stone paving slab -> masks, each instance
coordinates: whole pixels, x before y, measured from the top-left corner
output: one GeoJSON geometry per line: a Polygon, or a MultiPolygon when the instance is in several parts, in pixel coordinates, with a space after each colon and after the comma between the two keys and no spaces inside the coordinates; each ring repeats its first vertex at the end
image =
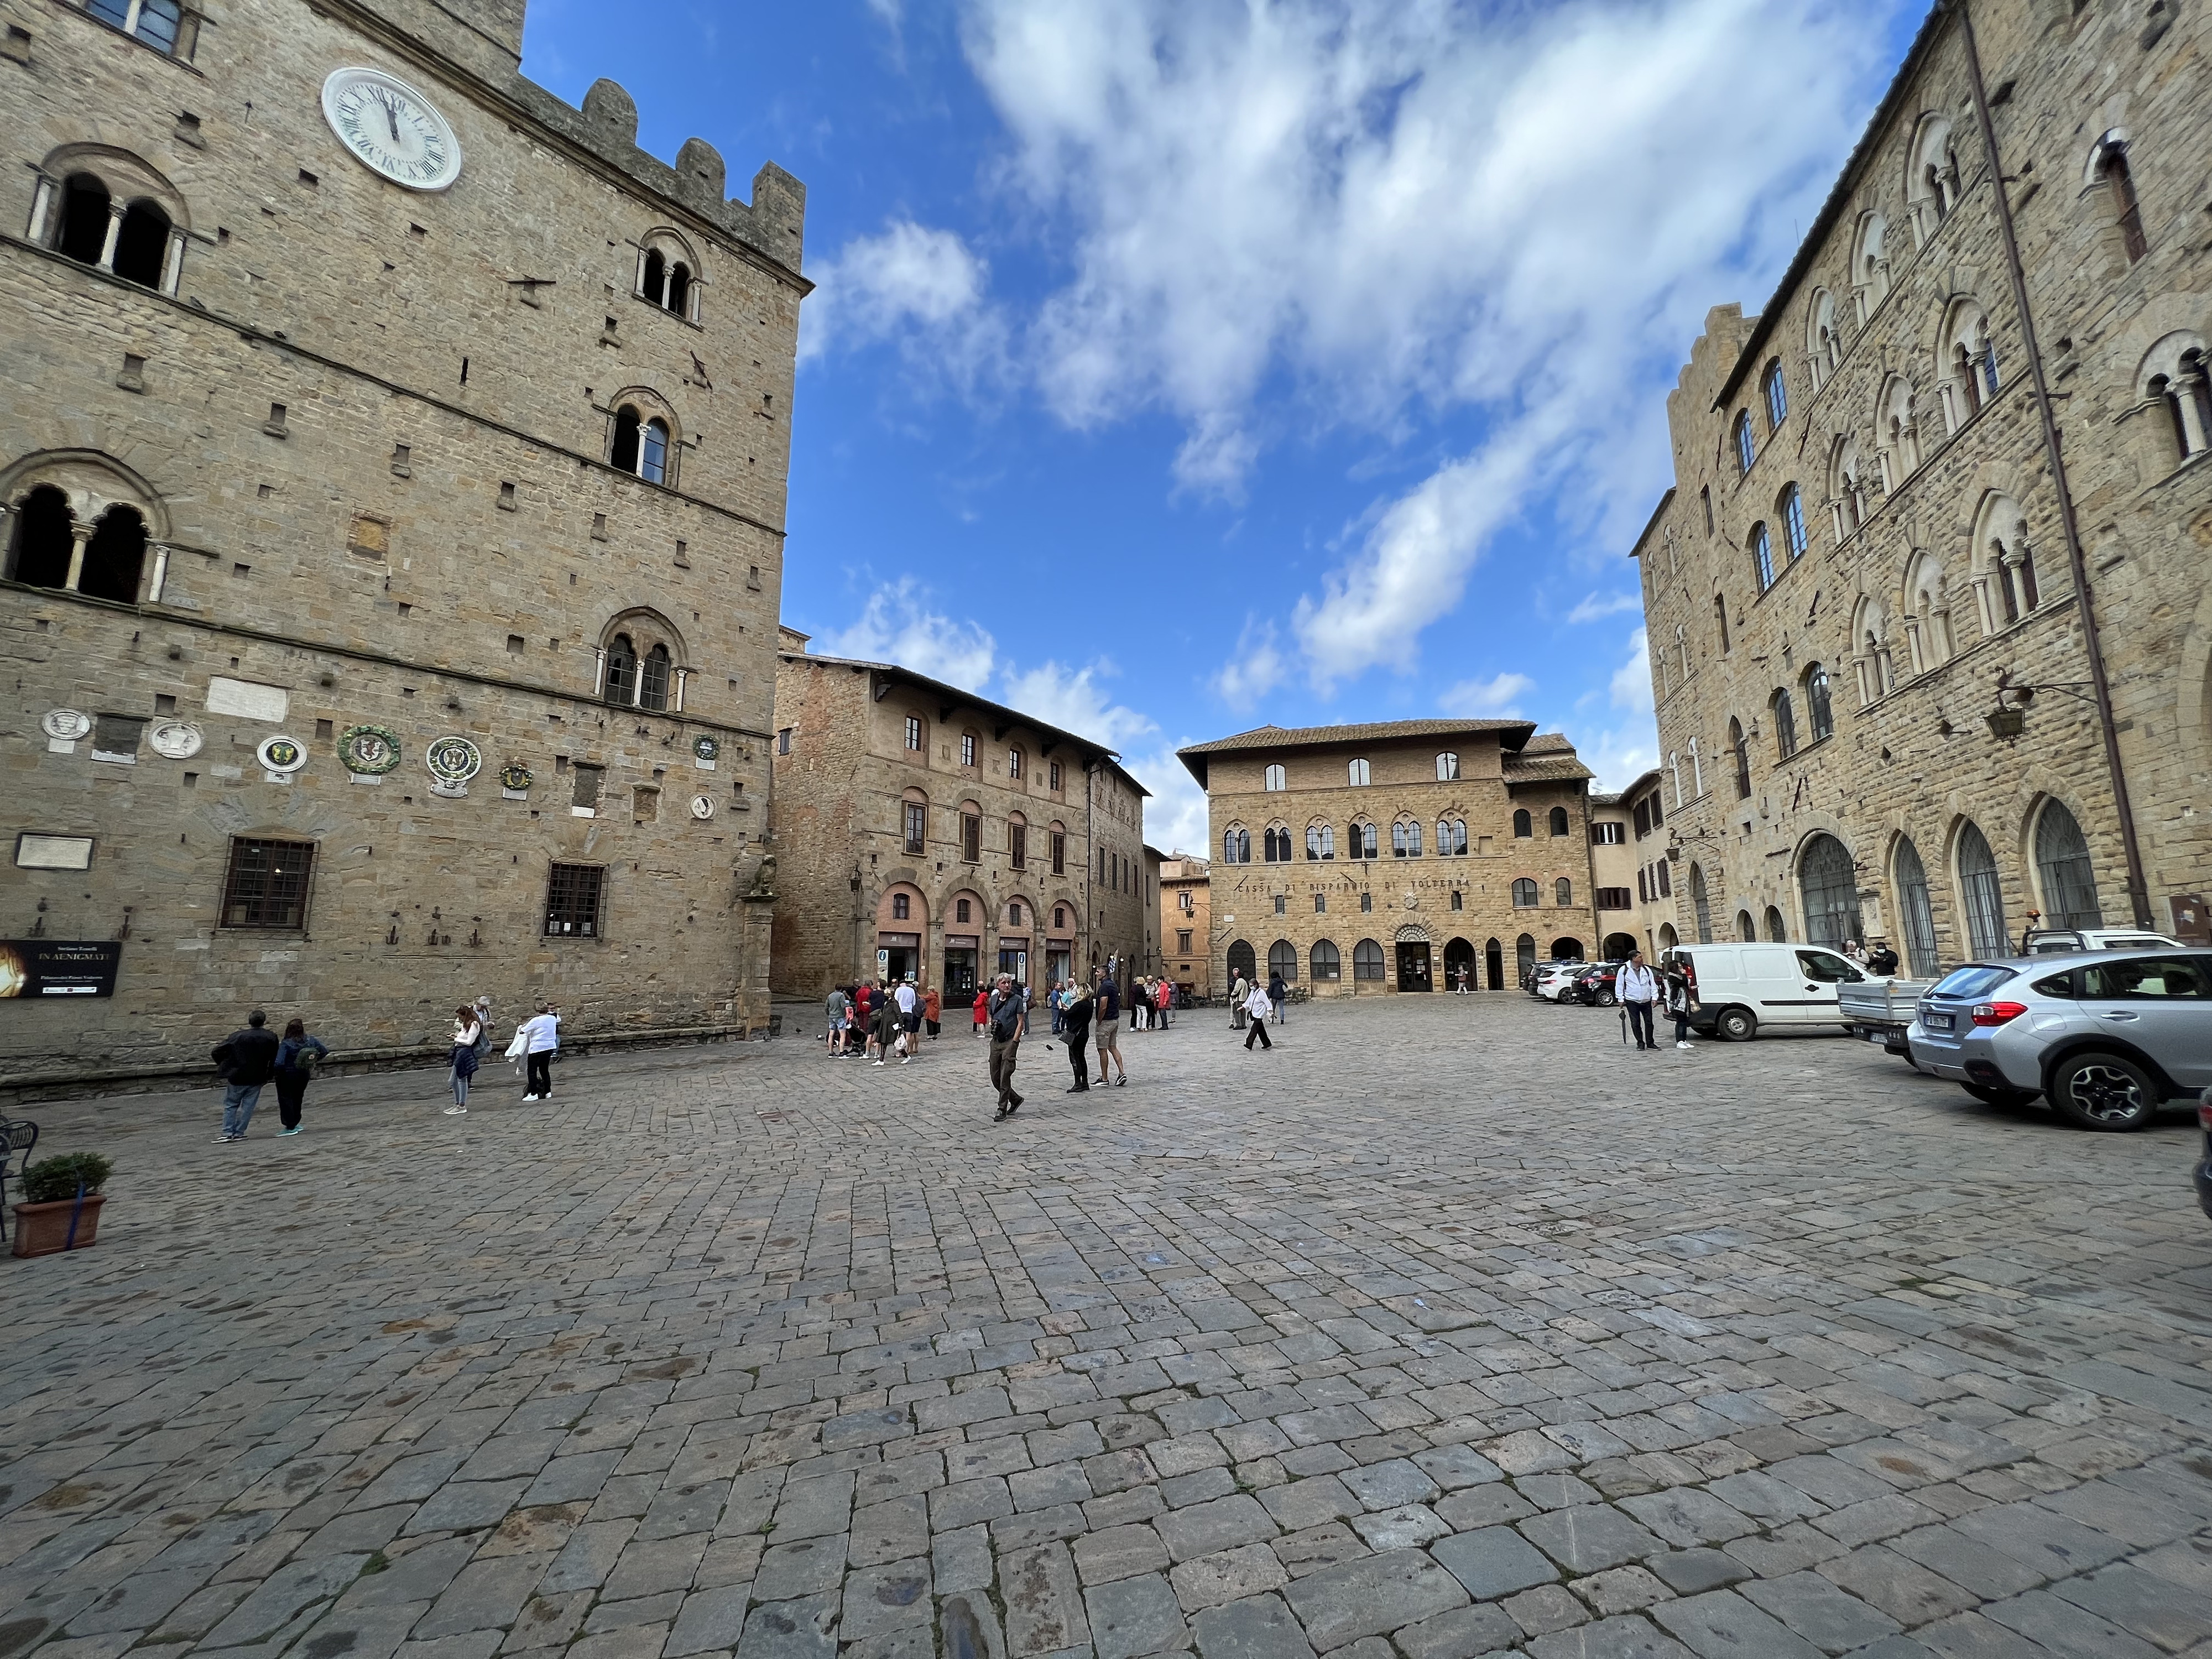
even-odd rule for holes
{"type": "Polygon", "coordinates": [[[2189,1126],[2100,1137],[1981,1104],[1860,1044],[1808,1038],[1636,1055],[1601,1018],[1504,996],[1310,1007],[1271,1055],[1248,1056],[1212,1015],[1127,1038],[1134,1081],[1076,1101],[1040,1089],[1015,1121],[993,1123],[980,1047],[951,1036],[895,1072],[828,1061],[804,1041],[563,1062],[553,1102],[525,1107],[488,1079],[466,1119],[443,1119],[428,1076],[325,1080],[310,1094],[305,1136],[211,1146],[212,1094],[32,1108],[52,1150],[102,1149],[118,1163],[95,1250],[0,1266],[0,1659],[239,1655],[240,1659],[1453,1659],[1637,1656],[2212,1655],[2212,1233],[2189,1200],[2189,1126]]]}

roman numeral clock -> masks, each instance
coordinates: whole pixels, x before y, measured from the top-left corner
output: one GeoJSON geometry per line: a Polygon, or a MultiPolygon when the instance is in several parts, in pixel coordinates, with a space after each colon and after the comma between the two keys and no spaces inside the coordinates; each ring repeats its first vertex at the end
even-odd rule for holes
{"type": "Polygon", "coordinates": [[[357,160],[394,184],[418,191],[441,191],[454,183],[461,167],[461,150],[447,120],[421,93],[388,73],[373,68],[343,67],[332,71],[324,82],[320,100],[328,124],[357,160]]]}

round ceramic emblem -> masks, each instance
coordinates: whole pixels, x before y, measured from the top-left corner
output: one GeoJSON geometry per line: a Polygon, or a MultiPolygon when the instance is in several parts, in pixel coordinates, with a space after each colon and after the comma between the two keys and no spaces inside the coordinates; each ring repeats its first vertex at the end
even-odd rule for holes
{"type": "Polygon", "coordinates": [[[482,753],[471,741],[459,736],[449,736],[434,741],[426,752],[426,766],[435,781],[450,785],[465,784],[482,769],[482,753]]]}
{"type": "Polygon", "coordinates": [[[308,757],[301,745],[291,737],[279,734],[264,739],[257,749],[258,758],[266,771],[279,774],[291,774],[303,768],[308,757]]]}
{"type": "Polygon", "coordinates": [[[181,720],[161,720],[153,723],[149,733],[149,744],[159,756],[173,760],[187,759],[197,754],[204,745],[204,734],[197,725],[181,720]]]}
{"type": "Polygon", "coordinates": [[[449,123],[422,94],[384,70],[346,66],[332,71],[324,83],[320,100],[326,121],[357,160],[392,182],[417,191],[441,191],[455,182],[461,167],[461,151],[449,123]]]}
{"type": "Polygon", "coordinates": [[[702,735],[696,739],[693,745],[695,757],[701,761],[711,763],[718,759],[720,747],[718,740],[713,737],[702,735]]]}
{"type": "Polygon", "coordinates": [[[500,781],[503,789],[519,792],[529,790],[533,781],[533,775],[528,768],[519,764],[509,764],[502,769],[500,774],[500,781]]]}
{"type": "Polygon", "coordinates": [[[711,819],[715,813],[715,803],[711,796],[702,793],[692,799],[690,811],[695,818],[702,821],[711,819]]]}
{"type": "Polygon", "coordinates": [[[72,708],[61,708],[48,711],[40,720],[41,728],[49,738],[59,741],[74,741],[85,736],[92,730],[93,721],[88,714],[72,708]]]}
{"type": "Polygon", "coordinates": [[[401,746],[398,735],[387,728],[369,725],[358,725],[347,727],[340,740],[339,751],[343,762],[352,773],[366,775],[382,775],[394,769],[401,761],[401,746]]]}

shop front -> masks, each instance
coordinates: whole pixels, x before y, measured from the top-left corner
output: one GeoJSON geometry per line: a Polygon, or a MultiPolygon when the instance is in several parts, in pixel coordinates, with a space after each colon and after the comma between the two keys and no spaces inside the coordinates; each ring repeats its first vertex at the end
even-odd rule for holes
{"type": "Polygon", "coordinates": [[[1072,975],[1075,958],[1073,940],[1063,938],[1047,938],[1045,947],[1045,968],[1047,981],[1053,982],[1066,982],[1072,975]]]}
{"type": "Polygon", "coordinates": [[[919,934],[879,932],[878,936],[877,973],[888,982],[895,984],[903,980],[918,977],[921,962],[921,939],[919,934]]]}
{"type": "Polygon", "coordinates": [[[1029,972],[1031,941],[1026,937],[1001,934],[999,943],[997,972],[1012,975],[1017,983],[1026,986],[1030,983],[1029,972]]]}
{"type": "Polygon", "coordinates": [[[958,1006],[971,1002],[977,992],[981,941],[975,934],[948,934],[945,939],[941,991],[947,1006],[958,1006]]]}

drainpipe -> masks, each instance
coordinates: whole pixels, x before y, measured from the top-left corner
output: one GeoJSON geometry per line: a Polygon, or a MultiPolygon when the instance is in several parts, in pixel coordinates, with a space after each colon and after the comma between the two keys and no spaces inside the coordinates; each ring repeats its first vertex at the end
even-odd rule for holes
{"type": "Polygon", "coordinates": [[[2136,927],[2148,930],[2154,927],[2137,833],[2118,741],[2117,727],[2090,584],[2044,365],[2031,314],[2028,293],[1967,0],[1948,0],[1960,21],[1977,118],[1992,175],[1993,194],[2025,348],[2029,363],[2047,461],[2057,491],[2063,532],[2082,620],[2095,706],[2125,854],[2128,891],[2136,927]]]}

